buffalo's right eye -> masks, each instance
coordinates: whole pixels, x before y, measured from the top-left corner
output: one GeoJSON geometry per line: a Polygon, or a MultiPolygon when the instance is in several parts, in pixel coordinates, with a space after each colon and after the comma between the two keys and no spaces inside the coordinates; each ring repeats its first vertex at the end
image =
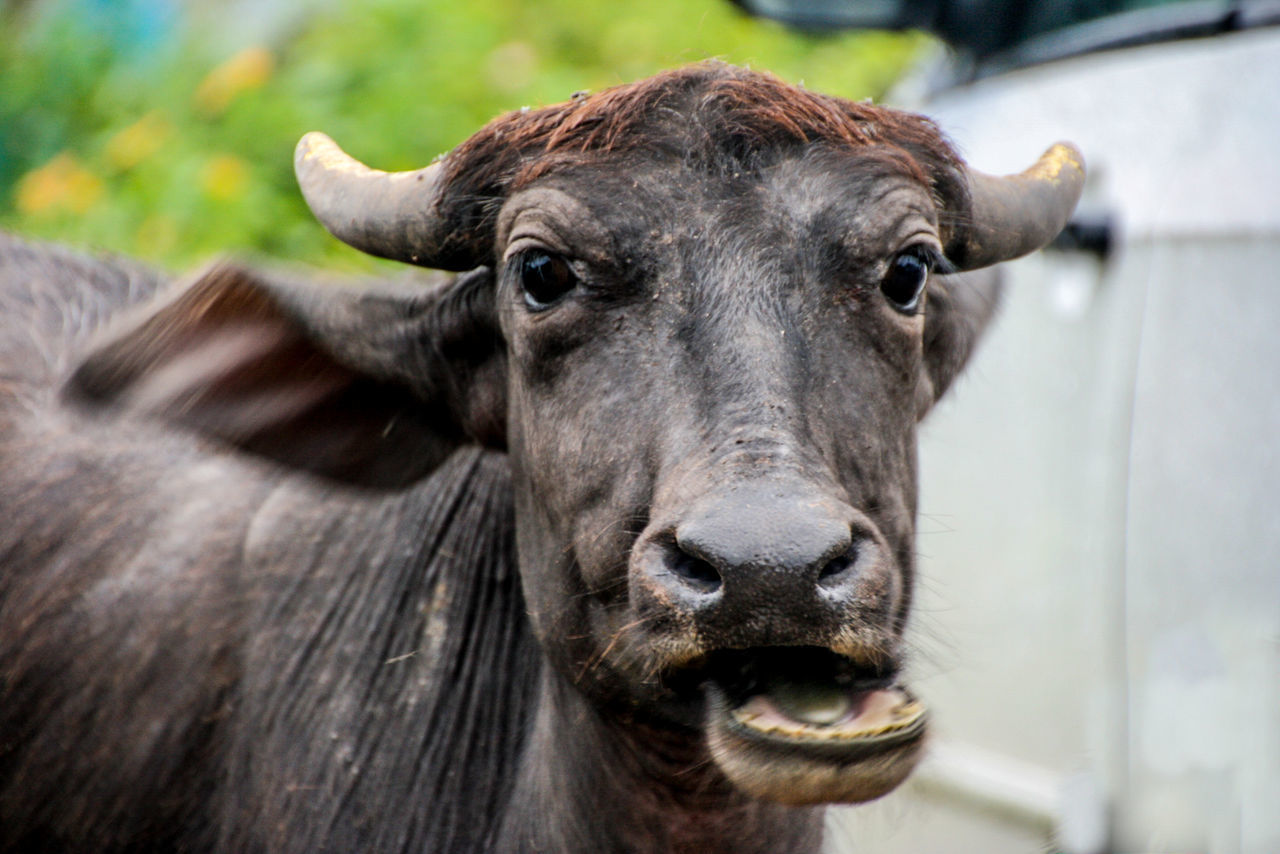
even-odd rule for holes
{"type": "Polygon", "coordinates": [[[519,255],[518,270],[525,303],[531,310],[538,311],[546,309],[574,289],[578,281],[567,260],[561,256],[541,251],[529,251],[519,255]]]}

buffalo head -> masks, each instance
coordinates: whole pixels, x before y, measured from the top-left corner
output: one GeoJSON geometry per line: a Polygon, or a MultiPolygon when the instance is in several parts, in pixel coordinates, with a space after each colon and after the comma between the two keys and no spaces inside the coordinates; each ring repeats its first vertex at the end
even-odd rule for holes
{"type": "Polygon", "coordinates": [[[913,767],[925,732],[926,710],[899,680],[912,586],[917,422],[957,375],[991,309],[989,296],[964,274],[1034,250],[1053,238],[1074,206],[1084,176],[1077,151],[1057,144],[1023,174],[997,179],[968,170],[928,119],[805,92],[760,74],[711,63],[554,106],[502,116],[433,166],[400,175],[370,170],[318,133],[301,140],[295,166],[315,215],[339,238],[374,255],[468,273],[435,288],[305,289],[223,267],[186,291],[163,312],[103,348],[80,372],[86,394],[124,397],[255,450],[347,480],[391,485],[420,476],[460,442],[477,441],[510,454],[520,568],[533,629],[556,676],[606,717],[695,734],[733,785],[758,797],[789,803],[866,800],[892,789],[913,767]]]}

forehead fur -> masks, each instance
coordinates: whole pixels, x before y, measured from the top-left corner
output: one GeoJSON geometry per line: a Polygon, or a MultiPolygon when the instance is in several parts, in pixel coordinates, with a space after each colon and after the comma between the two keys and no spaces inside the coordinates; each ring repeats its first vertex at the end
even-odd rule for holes
{"type": "Polygon", "coordinates": [[[446,160],[449,192],[441,213],[472,228],[485,226],[503,197],[533,180],[566,167],[608,159],[622,168],[648,161],[672,162],[711,174],[754,171],[814,145],[854,153],[870,168],[892,171],[917,181],[930,191],[943,210],[965,210],[968,201],[962,161],[934,124],[923,116],[811,92],[768,74],[708,61],[535,110],[525,109],[498,117],[454,150],[446,160]]]}

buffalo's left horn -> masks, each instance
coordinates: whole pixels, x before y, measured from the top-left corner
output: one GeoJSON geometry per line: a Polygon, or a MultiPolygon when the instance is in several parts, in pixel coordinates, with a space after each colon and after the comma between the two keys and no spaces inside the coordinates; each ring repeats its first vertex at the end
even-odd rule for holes
{"type": "Polygon", "coordinates": [[[372,255],[430,267],[461,270],[475,266],[447,251],[448,230],[436,210],[442,187],[442,162],[418,170],[394,173],[371,169],[345,153],[328,135],[314,131],[301,137],[295,152],[295,172],[302,192],[313,214],[331,234],[353,247],[372,255]]]}
{"type": "Polygon", "coordinates": [[[1065,226],[1079,199],[1084,184],[1085,172],[1083,156],[1073,144],[1060,142],[1050,147],[1030,168],[1019,174],[999,177],[987,175],[970,169],[967,173],[972,205],[970,222],[957,227],[952,244],[947,247],[948,258],[961,270],[972,270],[1020,257],[1041,248],[1052,240],[1065,226]]]}

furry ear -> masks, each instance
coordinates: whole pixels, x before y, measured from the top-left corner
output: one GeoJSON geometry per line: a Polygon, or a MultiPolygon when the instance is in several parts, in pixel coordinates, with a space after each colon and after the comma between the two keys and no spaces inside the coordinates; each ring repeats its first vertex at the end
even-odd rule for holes
{"type": "Polygon", "coordinates": [[[89,405],[129,408],[175,422],[284,464],[363,486],[401,486],[429,473],[458,445],[471,440],[501,448],[505,421],[505,356],[493,308],[490,274],[483,268],[434,287],[384,284],[365,288],[278,280],[235,265],[218,265],[131,317],[88,354],[68,381],[67,394],[89,405]]]}
{"type": "Polygon", "coordinates": [[[996,266],[975,271],[933,277],[930,282],[925,311],[923,375],[920,380],[917,407],[918,418],[922,418],[932,406],[946,391],[967,363],[998,307],[1002,283],[1002,275],[996,266]]]}

